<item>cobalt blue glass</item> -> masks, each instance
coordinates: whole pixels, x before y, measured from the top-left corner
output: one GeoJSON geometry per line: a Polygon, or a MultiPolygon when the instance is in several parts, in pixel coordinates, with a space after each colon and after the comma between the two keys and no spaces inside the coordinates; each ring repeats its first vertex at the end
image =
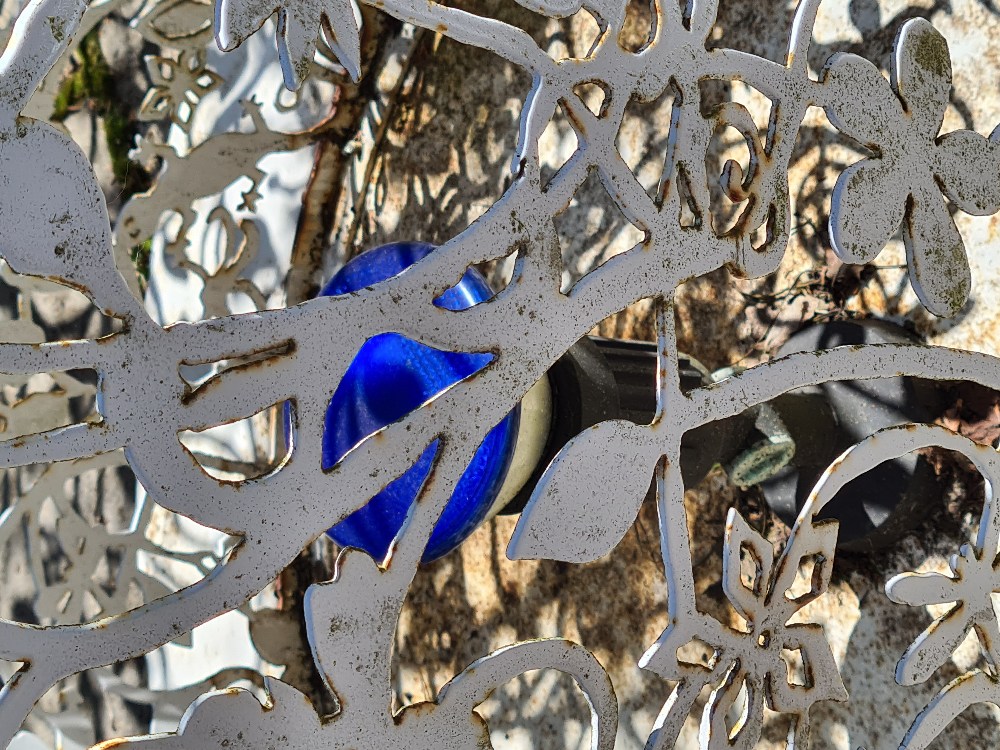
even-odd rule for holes
{"type": "MultiPolygon", "coordinates": [[[[443,390],[487,366],[493,355],[442,351],[392,332],[374,336],[361,347],[328,405],[323,438],[323,465],[326,470],[334,466],[349,450],[376,431],[404,417],[443,390]]],[[[460,479],[431,536],[422,561],[433,561],[454,549],[484,520],[502,485],[513,455],[519,421],[519,406],[490,431],[460,479]]],[[[432,443],[410,469],[327,533],[340,545],[363,549],[378,560],[382,560],[429,473],[438,442],[432,443]]],[[[382,246],[361,254],[345,265],[322,290],[321,295],[338,295],[356,291],[396,275],[430,253],[435,247],[424,243],[402,242],[382,246]]],[[[433,303],[448,310],[462,310],[489,299],[494,294],[483,276],[474,269],[468,269],[458,284],[444,292],[433,303]]]]}

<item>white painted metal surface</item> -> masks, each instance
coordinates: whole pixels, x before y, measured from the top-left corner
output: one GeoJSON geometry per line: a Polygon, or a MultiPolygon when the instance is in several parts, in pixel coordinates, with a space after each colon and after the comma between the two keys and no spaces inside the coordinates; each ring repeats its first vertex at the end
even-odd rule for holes
{"type": "MultiPolygon", "coordinates": [[[[78,388],[68,370],[98,372],[96,415],[72,424],[19,423],[22,433],[0,444],[0,467],[45,466],[38,480],[1,519],[6,534],[50,497],[59,510],[59,482],[93,468],[127,461],[150,497],[128,532],[105,542],[124,549],[121,572],[142,588],[142,604],[86,583],[101,550],[83,552],[64,590],[92,592],[100,611],[66,610],[61,591],[38,591],[52,600],[53,620],[39,625],[0,620],[0,659],[22,663],[0,692],[0,739],[8,744],[43,693],[71,674],[148,653],[222,613],[239,609],[277,577],[298,552],[400,474],[436,439],[441,447],[421,499],[387,559],[377,563],[356,550],[341,556],[335,580],[310,586],[306,600],[308,638],[317,670],[339,700],[340,712],[323,718],[301,692],[277,680],[267,681],[267,703],[238,688],[207,694],[191,703],[176,734],[110,742],[165,747],[375,746],[437,749],[487,745],[487,726],[473,710],[499,686],[525,671],[551,667],[573,675],[590,702],[593,748],[613,746],[618,713],[614,691],[599,661],[582,647],[559,638],[512,644],[471,664],[431,702],[393,708],[389,669],[397,618],[433,525],[476,446],[565,350],[605,317],[642,298],[659,300],[658,416],[648,425],[608,421],[576,437],[557,457],[536,490],[509,545],[510,557],[589,561],[610,553],[633,523],[651,478],[655,476],[670,623],[640,665],[675,684],[650,736],[650,748],[672,748],[702,688],[711,690],[701,718],[701,747],[753,747],[759,740],[764,707],[794,716],[788,746],[807,746],[812,705],[849,698],[821,626],[789,620],[827,589],[837,525],[814,518],[839,487],[887,459],[933,445],[969,456],[993,490],[1000,466],[996,452],[933,425],[914,425],[878,433],[845,453],[819,482],[783,549],[776,551],[733,509],[728,515],[723,556],[725,594],[746,627],[733,629],[697,609],[679,465],[680,436],[700,425],[739,413],[797,387],[839,379],[912,376],[1000,386],[1000,362],[990,355],[912,345],[872,346],[787,356],[686,394],[679,387],[671,298],[679,283],[727,264],[751,276],[771,273],[783,256],[790,231],[787,170],[797,130],[809,107],[823,108],[835,126],[873,152],[841,174],[832,197],[830,233],[835,250],[848,262],[872,261],[901,226],[911,281],[922,303],[937,316],[958,314],[970,292],[969,262],[948,206],[979,216],[1000,210],[1000,137],[961,131],[938,136],[951,85],[950,53],[943,37],[922,19],[905,22],[896,41],[890,80],[856,54],[835,54],[817,80],[805,63],[819,0],[801,0],[783,64],[728,48],[706,48],[717,10],[712,1],[659,4],[653,34],[639,53],[617,45],[625,5],[604,1],[521,3],[553,18],[589,11],[605,29],[588,58],[555,62],[522,29],[426,0],[378,0],[378,11],[497,54],[533,76],[508,191],[478,221],[407,272],[362,292],[268,311],[261,291],[247,279],[243,244],[211,274],[171,246],[174,263],[202,278],[205,319],[164,326],[146,314],[128,256],[130,245],[157,230],[165,213],[179,212],[186,227],[195,220],[190,204],[250,177],[243,203],[252,209],[263,156],[312,144],[325,123],[276,133],[246,104],[253,130],[186,143],[197,181],[174,147],[149,145],[167,164],[153,190],[128,204],[113,231],[92,167],[64,133],[22,114],[33,92],[77,32],[86,8],[80,0],[31,0],[0,60],[0,254],[13,270],[80,289],[121,328],[99,339],[39,342],[20,320],[4,329],[0,371],[13,380],[50,372],[68,394],[78,388]],[[441,349],[495,352],[490,366],[361,444],[329,472],[320,469],[325,407],[354,354],[369,337],[394,330],[441,349]],[[640,244],[590,272],[567,293],[560,292],[563,268],[553,222],[591,172],[596,174],[623,214],[645,234],[640,244]],[[180,443],[180,435],[242,420],[289,400],[294,408],[293,450],[270,471],[248,479],[226,477],[180,443]],[[659,186],[648,194],[624,162],[615,143],[627,102],[676,92],[673,133],[659,186]],[[458,313],[431,304],[470,264],[502,257],[519,252],[513,282],[489,302],[458,313]],[[165,552],[144,534],[152,503],[229,536],[222,554],[165,552]],[[706,79],[743,80],[774,102],[769,129],[761,134],[743,106],[730,102],[706,118],[699,111],[699,83],[706,79]],[[581,145],[567,163],[543,182],[537,141],[559,104],[568,115],[581,145]],[[730,162],[722,176],[707,174],[704,153],[713,131],[726,124],[743,134],[751,157],[747,171],[730,162]],[[172,592],[137,565],[142,555],[173,557],[198,570],[198,580],[172,592]],[[731,231],[717,232],[709,217],[709,184],[717,178],[743,212],[731,231]],[[233,288],[245,292],[259,310],[234,316],[224,300],[233,288]],[[601,86],[605,100],[595,115],[575,92],[587,82],[601,86]],[[686,662],[678,651],[693,640],[708,647],[708,664],[686,662]],[[800,654],[803,683],[790,684],[783,651],[800,654]],[[811,588],[790,595],[797,573],[812,565],[811,588]]],[[[902,686],[926,680],[973,629],[989,664],[952,682],[916,717],[902,746],[924,748],[969,704],[1000,701],[995,656],[1000,643],[993,604],[1000,520],[990,491],[976,541],[959,548],[950,576],[901,574],[887,582],[889,596],[904,605],[956,602],[901,657],[896,679],[902,686]]],[[[349,1],[259,4],[219,0],[214,31],[222,48],[237,47],[278,11],[278,44],[286,85],[298,88],[313,68],[317,29],[344,69],[356,76],[361,65],[357,9],[349,1]]],[[[192,54],[150,93],[144,112],[169,112],[180,131],[196,132],[198,98],[210,94],[215,79],[192,54]]],[[[202,13],[199,30],[169,40],[193,51],[207,33],[208,7],[189,2],[183,13],[202,13]]],[[[168,34],[175,3],[142,16],[149,34],[168,34]]]]}

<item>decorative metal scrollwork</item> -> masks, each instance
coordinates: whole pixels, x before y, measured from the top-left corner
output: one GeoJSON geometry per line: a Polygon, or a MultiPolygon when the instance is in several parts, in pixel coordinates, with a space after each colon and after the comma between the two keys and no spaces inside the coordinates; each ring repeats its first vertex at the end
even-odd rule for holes
{"type": "Polygon", "coordinates": [[[932,446],[971,458],[989,487],[977,540],[957,553],[950,575],[899,574],[886,584],[892,600],[911,606],[955,602],[902,656],[896,678],[901,686],[926,680],[971,629],[979,639],[988,665],[948,684],[898,741],[911,750],[926,747],[965,706],[1000,701],[996,660],[1000,639],[992,599],[1000,540],[995,496],[997,452],[934,425],[910,425],[879,432],[847,451],[817,484],[783,547],[777,551],[733,508],[727,517],[723,554],[723,591],[741,623],[734,627],[698,609],[679,458],[682,435],[802,387],[831,381],[906,376],[1000,387],[1000,361],[990,355],[917,345],[875,345],[785,356],[688,392],[680,390],[673,298],[680,283],[724,267],[754,277],[776,270],[792,230],[787,172],[799,127],[810,108],[821,108],[840,131],[871,151],[836,180],[829,223],[831,246],[848,263],[871,262],[901,230],[912,287],[934,315],[957,315],[970,296],[970,266],[951,209],[982,216],[1000,211],[1000,128],[988,138],[966,129],[939,135],[953,80],[945,38],[923,19],[907,20],[897,35],[889,80],[864,57],[837,52],[816,79],[806,63],[820,0],[800,0],[782,63],[711,43],[718,2],[653,3],[649,33],[637,50],[619,43],[627,6],[617,1],[518,2],[552,19],[587,12],[601,30],[587,56],[557,61],[515,25],[428,0],[366,0],[364,13],[347,0],[262,3],[189,0],[149,2],[132,22],[145,39],[171,52],[145,58],[152,84],[137,117],[173,123],[169,143],[143,137],[132,157],[160,163],[152,187],[129,198],[113,224],[88,157],[63,131],[35,117],[55,95],[59,64],[82,34],[122,4],[32,0],[23,9],[0,61],[0,254],[4,281],[22,291],[47,283],[82,291],[106,319],[101,335],[45,341],[26,313],[0,327],[0,373],[17,394],[1,407],[0,468],[38,467],[0,520],[0,541],[39,536],[46,512],[66,564],[61,571],[40,570],[38,550],[28,553],[41,623],[0,620],[0,658],[17,664],[0,693],[0,739],[7,745],[46,692],[72,675],[146,654],[222,613],[242,609],[316,539],[410,467],[436,441],[435,465],[387,559],[376,561],[356,549],[341,554],[333,580],[311,585],[305,595],[305,625],[314,666],[339,708],[329,717],[292,685],[267,677],[263,704],[248,690],[227,687],[191,702],[176,732],[105,743],[154,747],[303,747],[316,745],[451,748],[489,745],[486,722],[474,711],[497,687],[526,671],[549,668],[569,673],[590,702],[592,748],[614,746],[619,710],[611,682],[595,655],[562,637],[513,643],[470,664],[432,700],[395,707],[390,675],[396,623],[432,528],[475,448],[567,349],[605,318],[640,300],[655,299],[658,342],[657,412],[651,424],[607,420],[569,441],[537,485],[509,545],[511,558],[588,562],[612,552],[632,525],[654,478],[667,592],[668,626],[639,664],[673,686],[648,740],[650,749],[673,748],[694,705],[706,691],[699,742],[703,748],[756,746],[765,708],[792,716],[788,747],[808,746],[811,707],[850,698],[823,629],[798,612],[827,592],[838,523],[816,517],[840,487],[887,459],[932,446]],[[531,76],[506,192],[473,222],[410,270],[355,294],[311,299],[280,309],[252,271],[266,221],[243,216],[259,207],[265,157],[339,138],[351,150],[334,107],[300,129],[273,130],[251,98],[236,129],[207,135],[199,129],[200,104],[224,82],[203,50],[213,34],[222,50],[245,44],[276,13],[280,67],[288,90],[341,68],[356,80],[365,68],[362,17],[376,13],[497,55],[531,76]],[[390,330],[443,350],[493,353],[491,364],[360,444],[328,471],[321,466],[324,420],[330,397],[358,349],[372,337],[390,330]],[[592,174],[642,239],[563,290],[564,266],[556,221],[592,174]],[[128,465],[143,489],[130,525],[102,537],[66,498],[64,482],[90,471],[128,465]],[[168,268],[196,277],[202,315],[166,326],[148,313],[130,255],[152,237],[159,237],[168,268]],[[673,96],[669,143],[656,181],[641,180],[622,156],[618,141],[628,103],[673,96]],[[489,301],[458,312],[432,304],[469,267],[515,254],[513,279],[489,301]],[[247,461],[219,456],[196,441],[221,426],[258,419],[254,434],[273,437],[287,408],[292,420],[285,452],[275,439],[247,461]],[[741,80],[770,100],[770,120],[763,131],[738,102],[702,112],[702,84],[741,80]],[[153,516],[216,530],[217,549],[177,552],[148,532],[153,516]],[[217,259],[191,256],[194,202],[238,188],[242,204],[204,211],[202,230],[225,236],[217,259]],[[554,170],[543,164],[538,141],[560,110],[578,142],[569,160],[554,170]],[[704,155],[715,132],[732,127],[745,142],[748,160],[711,175],[704,155]],[[719,223],[710,206],[719,187],[734,205],[733,221],[719,223]],[[58,401],[62,421],[48,423],[28,402],[58,401]],[[797,655],[803,679],[790,682],[785,651],[797,655]],[[706,659],[690,661],[681,654],[691,642],[705,647],[706,659]],[[158,558],[188,567],[186,578],[157,565],[158,558]],[[40,373],[50,378],[38,391],[27,384],[40,373]]]}

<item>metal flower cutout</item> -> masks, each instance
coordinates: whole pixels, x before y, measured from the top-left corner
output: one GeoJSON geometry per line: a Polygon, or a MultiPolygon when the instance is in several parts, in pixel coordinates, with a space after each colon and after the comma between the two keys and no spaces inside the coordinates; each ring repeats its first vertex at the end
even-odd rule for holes
{"type": "Polygon", "coordinates": [[[277,0],[249,3],[238,0],[218,0],[216,7],[216,39],[222,50],[231,51],[256,32],[274,13],[278,13],[278,50],[286,87],[295,91],[308,75],[317,47],[317,38],[321,30],[328,45],[352,78],[356,81],[360,76],[360,49],[359,26],[353,2],[349,0],[277,0]]]}
{"type": "Polygon", "coordinates": [[[167,117],[185,132],[189,131],[195,108],[201,99],[220,85],[222,78],[204,64],[201,53],[180,51],[176,60],[159,56],[146,56],[145,63],[153,84],[148,91],[140,107],[139,118],[145,120],[157,120],[167,117]]]}
{"type": "Polygon", "coordinates": [[[1000,461],[994,451],[983,448],[970,456],[987,479],[987,495],[975,544],[964,543],[950,561],[951,575],[906,572],[895,576],[886,583],[886,595],[895,602],[918,607],[934,604],[956,603],[947,613],[933,621],[906,651],[897,666],[896,679],[900,684],[911,685],[923,682],[949,658],[971,629],[975,629],[984,655],[994,676],[1000,668],[1000,630],[991,595],[1000,591],[1000,510],[995,496],[994,482],[1000,471],[1000,461]]]}
{"type": "Polygon", "coordinates": [[[958,677],[945,686],[915,718],[900,747],[909,750],[923,750],[942,732],[953,719],[973,704],[987,702],[1000,706],[1000,682],[997,678],[1000,665],[1000,631],[992,595],[1000,590],[1000,509],[995,492],[1000,473],[1000,455],[992,447],[975,444],[963,437],[936,427],[922,426],[917,432],[922,431],[930,438],[905,446],[912,449],[934,444],[961,453],[973,463],[986,480],[986,497],[975,544],[963,544],[950,561],[951,575],[906,572],[895,576],[886,583],[886,594],[895,602],[917,607],[955,602],[950,610],[933,621],[908,648],[897,665],[896,681],[904,686],[925,682],[952,654],[971,630],[975,630],[986,665],[984,669],[974,669],[958,677]]]}
{"type": "Polygon", "coordinates": [[[984,655],[994,672],[1000,664],[1000,632],[990,594],[1000,591],[1000,561],[996,557],[997,542],[995,526],[992,532],[992,547],[964,544],[950,562],[952,575],[904,573],[894,577],[886,585],[887,596],[895,602],[912,606],[922,606],[955,602],[954,606],[946,613],[933,621],[909,647],[897,666],[896,679],[902,685],[912,685],[925,681],[945,662],[966,637],[970,630],[975,629],[984,655]]]}
{"type": "Polygon", "coordinates": [[[827,700],[846,701],[847,693],[822,626],[806,622],[788,623],[801,609],[824,594],[829,584],[838,528],[836,521],[803,524],[794,532],[782,554],[776,560],[772,544],[751,527],[736,509],[730,509],[727,519],[723,555],[723,592],[746,625],[742,628],[729,627],[697,611],[682,614],[701,620],[695,627],[669,627],[640,663],[666,679],[714,686],[701,718],[700,743],[701,748],[754,747],[760,738],[765,703],[770,710],[795,715],[794,740],[807,746],[809,710],[814,703],[827,700]],[[694,665],[678,656],[678,649],[694,638],[715,650],[707,665],[694,665]],[[812,569],[807,590],[801,592],[796,574],[811,563],[812,569]],[[741,715],[731,727],[728,721],[734,710],[741,715]],[[751,565],[744,569],[744,554],[751,565]]]}
{"type": "Polygon", "coordinates": [[[851,165],[838,179],[833,195],[829,224],[833,248],[846,262],[863,263],[873,260],[901,225],[912,285],[922,304],[935,315],[950,316],[960,312],[969,295],[971,280],[964,242],[941,195],[942,191],[965,212],[976,214],[994,213],[1000,206],[1000,189],[995,182],[996,168],[988,168],[987,163],[1000,164],[1000,148],[980,135],[963,130],[938,138],[951,88],[952,70],[947,42],[926,20],[916,18],[904,24],[896,40],[891,86],[871,62],[852,54],[835,54],[827,65],[825,81],[834,97],[826,103],[826,113],[837,128],[878,153],[851,165]]]}
{"type": "Polygon", "coordinates": [[[714,689],[702,719],[702,731],[712,730],[723,735],[720,725],[727,710],[737,700],[742,685],[747,689],[746,716],[755,718],[759,726],[765,700],[771,710],[803,716],[814,702],[825,700],[847,700],[847,694],[821,626],[805,623],[789,625],[788,621],[797,611],[823,594],[828,586],[838,527],[836,523],[820,524],[816,529],[816,544],[775,561],[772,545],[752,528],[735,509],[730,509],[727,520],[723,558],[723,590],[733,606],[749,625],[748,632],[731,631],[738,649],[729,648],[726,659],[731,665],[722,684],[714,689]],[[800,565],[810,557],[816,557],[810,589],[798,596],[789,595],[800,565]],[[781,656],[782,649],[800,654],[805,678],[801,685],[789,682],[787,662],[781,656]],[[745,549],[754,561],[754,573],[748,578],[742,575],[741,556],[745,549]]]}
{"type": "MultiPolygon", "coordinates": [[[[88,368],[98,374],[100,424],[78,423],[52,433],[34,432],[2,446],[5,467],[98,456],[127,447],[124,458],[160,505],[242,538],[200,582],[92,625],[51,628],[0,620],[0,657],[25,664],[0,693],[0,744],[7,744],[39,697],[72,673],[143,654],[225,610],[241,607],[314,540],[393,478],[435,438],[447,454],[387,566],[350,555],[333,583],[316,586],[303,604],[315,670],[343,699],[336,719],[322,722],[303,694],[274,682],[266,707],[246,694],[227,693],[197,700],[176,736],[150,738],[144,747],[227,746],[371,744],[437,750],[488,742],[472,710],[481,696],[525,670],[555,666],[580,677],[601,750],[614,743],[618,707],[602,667],[581,648],[562,640],[516,643],[466,669],[437,700],[392,713],[391,654],[398,617],[423,546],[463,464],[462,452],[514,406],[560,355],[602,319],[639,299],[670,296],[682,281],[712,271],[735,256],[748,273],[762,273],[783,254],[789,238],[787,170],[805,109],[822,105],[878,153],[849,170],[835,198],[835,239],[846,256],[876,253],[905,218],[918,290],[942,308],[968,291],[964,250],[943,198],[971,212],[987,212],[1000,199],[975,160],[995,162],[997,145],[971,132],[936,137],[950,84],[947,45],[921,21],[908,24],[900,38],[892,85],[860,57],[835,57],[823,82],[810,79],[806,62],[818,0],[801,0],[785,65],[707,41],[715,21],[715,0],[654,4],[654,30],[644,50],[624,53],[614,47],[625,4],[591,0],[518,0],[549,15],[596,9],[604,41],[581,60],[555,61],[526,32],[497,19],[424,0],[362,1],[399,20],[478,48],[525,69],[535,84],[522,111],[524,156],[503,196],[423,265],[359,294],[245,315],[227,315],[163,328],[151,320],[121,277],[130,247],[154,234],[167,212],[181,212],[182,231],[193,224],[195,201],[248,178],[247,204],[254,202],[263,156],[349,135],[355,127],[275,133],[249,104],[255,132],[220,132],[185,151],[149,145],[165,162],[151,190],[133,197],[121,213],[117,244],[112,246],[104,197],[83,154],[59,132],[20,115],[42,74],[60,58],[85,9],[82,0],[31,0],[3,56],[0,77],[1,214],[9,235],[2,252],[15,270],[64,279],[128,323],[109,339],[4,345],[2,363],[7,376],[88,368]],[[487,347],[499,354],[490,368],[360,446],[331,473],[319,471],[324,420],[331,389],[362,342],[390,329],[448,347],[487,347]],[[701,82],[739,79],[761,92],[773,105],[766,142],[750,149],[757,161],[741,180],[734,167],[723,175],[731,194],[753,205],[740,232],[726,237],[679,220],[683,201],[708,209],[706,147],[717,127],[731,126],[753,143],[764,140],[746,109],[722,108],[709,120],[701,113],[701,82]],[[176,436],[262,413],[281,398],[295,403],[294,457],[278,471],[237,484],[216,480],[182,452],[176,436]],[[597,268],[568,295],[560,292],[560,246],[551,228],[593,166],[629,222],[649,227],[648,243],[597,268]],[[677,102],[662,174],[670,191],[662,205],[638,183],[618,149],[619,108],[633,97],[668,94],[677,102]],[[468,267],[513,249],[518,252],[517,277],[495,299],[446,326],[431,291],[468,267]],[[559,105],[579,125],[578,152],[544,188],[534,145],[559,105]],[[575,90],[587,82],[605,86],[605,114],[587,111],[575,90]],[[190,365],[219,365],[218,378],[193,389],[180,372],[190,365]],[[887,184],[895,207],[864,205],[887,184]],[[766,229],[772,244],[753,245],[754,226],[766,229]]],[[[578,435],[553,462],[512,543],[512,556],[586,560],[610,551],[631,526],[655,473],[670,626],[640,665],[678,683],[649,747],[666,748],[706,685],[714,688],[702,717],[703,748],[756,745],[766,705],[795,717],[788,745],[807,746],[810,709],[817,701],[847,697],[830,645],[802,609],[827,591],[837,527],[814,520],[847,472],[834,466],[810,500],[781,556],[735,512],[730,512],[725,551],[725,593],[742,619],[720,621],[698,611],[679,454],[684,433],[757,406],[795,388],[858,377],[964,378],[1000,388],[996,357],[911,345],[790,355],[686,393],[680,389],[673,313],[662,315],[658,416],[649,426],[610,421],[578,435]],[[685,661],[677,651],[699,639],[712,655],[701,666],[685,661]],[[800,587],[798,571],[812,563],[812,581],[800,587]]],[[[353,75],[358,73],[358,21],[352,0],[220,0],[215,21],[224,47],[237,45],[276,12],[285,80],[294,87],[309,70],[321,28],[353,75]]],[[[902,441],[946,439],[917,429],[877,436],[843,459],[849,467],[868,469],[902,441]]],[[[191,51],[205,24],[203,2],[169,15],[175,47],[191,51]]],[[[255,240],[251,223],[244,249],[231,222],[231,262],[204,276],[237,284],[255,240]]]]}

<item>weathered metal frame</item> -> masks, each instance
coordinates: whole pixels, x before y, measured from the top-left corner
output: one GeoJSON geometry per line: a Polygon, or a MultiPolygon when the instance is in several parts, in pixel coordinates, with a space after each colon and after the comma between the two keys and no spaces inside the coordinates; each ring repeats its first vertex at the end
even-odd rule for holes
{"type": "MultiPolygon", "coordinates": [[[[113,743],[176,746],[372,745],[431,749],[488,743],[485,725],[473,710],[494,688],[523,671],[549,667],[573,674],[592,706],[592,747],[611,748],[618,714],[613,689],[600,663],[582,647],[560,639],[521,642],[484,657],[457,676],[431,703],[405,706],[394,716],[389,676],[395,624],[431,529],[475,447],[566,349],[604,318],[640,299],[656,298],[659,336],[658,414],[650,425],[608,421],[576,437],[554,461],[527,506],[508,550],[511,557],[588,561],[609,553],[628,530],[655,475],[670,624],[639,665],[676,684],[650,735],[650,748],[671,748],[700,690],[712,690],[702,718],[702,747],[752,747],[759,738],[763,705],[795,716],[788,746],[806,745],[812,704],[848,698],[821,627],[787,623],[797,610],[826,591],[837,526],[814,518],[839,487],[890,457],[935,445],[970,457],[992,490],[1000,464],[995,451],[930,424],[887,430],[850,449],[823,475],[779,556],[733,509],[727,519],[723,588],[748,629],[733,630],[699,611],[695,597],[678,456],[683,433],[735,414],[799,387],[834,380],[899,376],[965,380],[1000,390],[1000,370],[995,356],[915,345],[877,346],[790,355],[685,394],[679,387],[672,296],[679,283],[726,265],[755,277],[775,270],[789,239],[787,170],[796,131],[809,107],[822,107],[837,128],[874,151],[839,177],[829,224],[835,250],[848,262],[871,261],[901,224],[914,290],[931,313],[956,314],[969,296],[969,262],[943,196],[965,212],[984,216],[1000,209],[1000,129],[988,139],[968,131],[938,135],[952,79],[947,44],[925,20],[908,21],[897,38],[891,82],[858,55],[835,54],[817,81],[805,64],[819,0],[801,0],[783,64],[706,43],[717,13],[714,1],[656,4],[653,35],[638,53],[616,43],[626,10],[616,2],[518,2],[555,19],[583,10],[597,18],[603,33],[586,59],[554,61],[521,29],[438,3],[378,0],[378,11],[493,53],[525,69],[535,80],[524,106],[511,186],[475,223],[407,272],[353,295],[310,300],[287,309],[232,316],[218,300],[241,278],[243,251],[204,278],[206,320],[162,326],[144,310],[126,253],[131,227],[155,230],[164,211],[186,212],[194,193],[161,182],[125,208],[114,233],[90,164],[66,134],[21,114],[42,78],[64,53],[87,9],[79,0],[32,0],[19,18],[0,66],[0,254],[16,273],[46,277],[82,291],[121,328],[96,340],[0,344],[0,370],[10,378],[83,369],[99,373],[96,419],[0,442],[0,467],[47,465],[73,471],[123,455],[153,503],[232,537],[225,555],[198,582],[126,611],[124,598],[105,600],[103,618],[82,624],[0,623],[0,658],[23,664],[0,691],[0,737],[6,745],[45,691],[72,674],[147,653],[225,611],[238,608],[273,581],[304,547],[407,469],[433,440],[439,444],[434,470],[387,560],[377,562],[354,550],[341,556],[334,580],[309,587],[306,597],[308,635],[317,670],[341,702],[337,715],[323,719],[294,687],[269,679],[266,707],[245,691],[226,690],[194,701],[176,734],[113,743]],[[361,444],[330,472],[320,470],[325,406],[352,357],[369,337],[394,330],[441,349],[491,352],[490,366],[361,444]],[[284,401],[294,404],[293,449],[273,470],[257,478],[227,481],[211,476],[175,436],[248,418],[284,401]],[[562,263],[554,220],[593,171],[619,208],[645,235],[642,243],[593,270],[567,293],[561,293],[562,263]],[[673,129],[660,186],[651,196],[627,167],[615,145],[626,104],[634,97],[650,99],[670,90],[676,93],[673,129]],[[500,258],[517,252],[514,279],[492,301],[458,313],[431,302],[473,264],[500,258]],[[730,102],[705,119],[699,112],[700,80],[743,80],[773,102],[769,129],[761,135],[744,107],[730,102]],[[550,179],[543,179],[537,140],[559,105],[576,130],[580,148],[550,179]],[[708,176],[703,155],[712,132],[726,124],[744,135],[751,158],[746,174],[731,162],[721,176],[708,176]],[[717,234],[708,217],[708,182],[716,177],[744,210],[732,231],[717,234]],[[787,685],[780,649],[799,649],[811,679],[803,686],[787,685]],[[716,654],[708,668],[679,661],[677,649],[696,638],[716,654]],[[785,595],[802,563],[814,563],[813,590],[793,600],[785,595]],[[574,92],[590,82],[604,89],[603,106],[594,114],[574,92]],[[182,367],[219,367],[204,383],[185,381],[182,367]],[[754,581],[740,578],[740,555],[746,549],[758,563],[754,581]],[[730,730],[724,714],[742,701],[745,720],[730,730]]],[[[990,491],[976,543],[962,547],[951,576],[903,574],[888,582],[889,596],[906,605],[957,601],[902,657],[896,678],[901,685],[926,680],[973,627],[990,666],[951,683],[916,718],[902,746],[924,748],[967,704],[1000,701],[996,672],[997,624],[992,604],[1000,517],[990,491]]],[[[357,77],[361,65],[357,15],[351,2],[250,4],[218,0],[215,21],[219,45],[231,50],[279,12],[279,52],[288,87],[297,87],[313,67],[317,28],[344,69],[357,77]]],[[[317,134],[269,132],[249,104],[257,131],[189,149],[223,170],[227,158],[295,148],[317,134]]],[[[177,92],[161,81],[143,108],[188,129],[191,116],[175,112],[177,92]]],[[[156,552],[140,534],[127,549],[156,552]]],[[[8,524],[31,498],[25,496],[2,518],[8,524]]]]}

